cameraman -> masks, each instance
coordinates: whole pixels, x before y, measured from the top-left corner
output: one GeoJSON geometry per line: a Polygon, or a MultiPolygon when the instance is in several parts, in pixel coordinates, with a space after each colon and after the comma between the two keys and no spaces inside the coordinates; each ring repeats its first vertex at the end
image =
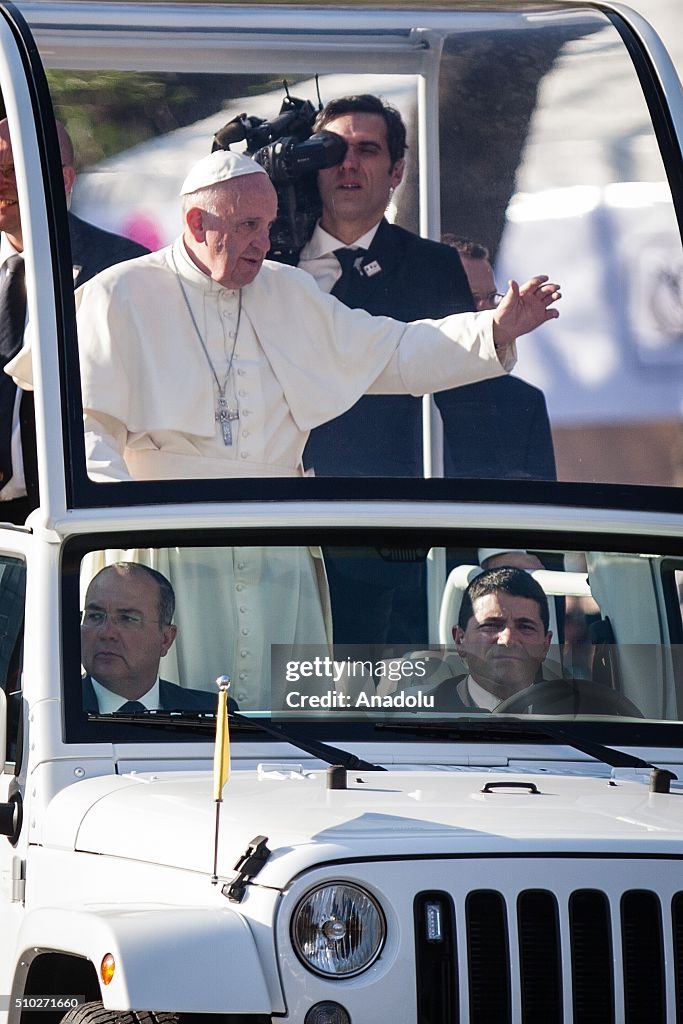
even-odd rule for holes
{"type": "MultiPolygon", "coordinates": [[[[332,100],[319,114],[313,130],[325,129],[341,136],[348,144],[342,163],[318,172],[318,185],[323,211],[311,238],[301,251],[298,266],[315,277],[321,289],[333,294],[348,306],[407,322],[425,318],[439,319],[453,313],[472,311],[475,307],[459,255],[449,247],[422,238],[386,220],[384,214],[394,190],[401,182],[405,169],[406,129],[399,112],[374,95],[359,95],[332,100]],[[350,249],[356,256],[345,274],[336,254],[341,250],[342,260],[350,249]]],[[[408,395],[363,396],[348,412],[311,432],[304,459],[317,475],[360,476],[422,476],[422,426],[421,399],[408,395]]]]}

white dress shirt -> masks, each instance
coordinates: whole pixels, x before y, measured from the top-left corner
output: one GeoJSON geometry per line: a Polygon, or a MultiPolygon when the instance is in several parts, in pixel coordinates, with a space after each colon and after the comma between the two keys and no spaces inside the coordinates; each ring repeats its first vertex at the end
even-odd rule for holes
{"type": "Polygon", "coordinates": [[[313,276],[322,291],[330,293],[341,276],[342,270],[334,251],[340,248],[358,248],[368,250],[379,227],[379,222],[367,232],[350,244],[345,243],[332,235],[320,226],[318,222],[310,239],[302,249],[299,258],[298,267],[313,276]]]}
{"type": "MultiPolygon", "coordinates": [[[[99,714],[109,714],[118,711],[130,699],[122,697],[99,682],[92,675],[90,679],[98,702],[99,714]]],[[[147,692],[140,697],[134,699],[150,710],[160,710],[160,696],[159,677],[157,676],[155,683],[147,692]]]]}
{"type": "Polygon", "coordinates": [[[458,696],[462,699],[465,704],[472,705],[492,712],[498,705],[500,701],[497,697],[477,683],[470,674],[465,679],[461,680],[457,687],[458,696]]]}

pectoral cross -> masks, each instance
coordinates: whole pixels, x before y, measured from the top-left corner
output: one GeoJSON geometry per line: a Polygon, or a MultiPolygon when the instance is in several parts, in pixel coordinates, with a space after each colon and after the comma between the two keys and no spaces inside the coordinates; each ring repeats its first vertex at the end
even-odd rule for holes
{"type": "Polygon", "coordinates": [[[223,436],[223,441],[225,446],[232,446],[233,440],[231,422],[239,419],[239,413],[238,409],[232,409],[228,406],[227,399],[223,396],[219,395],[215,415],[215,422],[220,423],[223,436]]]}

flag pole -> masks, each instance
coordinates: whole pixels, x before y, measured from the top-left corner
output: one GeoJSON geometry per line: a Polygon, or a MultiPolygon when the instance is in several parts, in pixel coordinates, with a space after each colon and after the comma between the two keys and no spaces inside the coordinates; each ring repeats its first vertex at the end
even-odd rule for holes
{"type": "Polygon", "coordinates": [[[230,687],[230,676],[222,675],[215,680],[218,688],[218,701],[216,721],[216,735],[214,751],[213,776],[213,797],[216,804],[213,871],[211,881],[215,886],[218,880],[217,869],[220,811],[223,789],[229,778],[230,764],[230,746],[228,716],[228,691],[230,687]]]}

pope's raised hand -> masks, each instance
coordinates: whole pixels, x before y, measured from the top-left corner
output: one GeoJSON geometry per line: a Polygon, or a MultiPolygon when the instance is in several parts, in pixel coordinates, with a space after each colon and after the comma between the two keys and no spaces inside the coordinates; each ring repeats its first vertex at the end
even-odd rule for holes
{"type": "Polygon", "coordinates": [[[547,275],[539,275],[532,278],[521,286],[515,281],[510,281],[507,292],[494,312],[493,321],[494,342],[497,346],[509,345],[518,337],[532,331],[548,320],[559,317],[559,312],[552,304],[561,298],[560,285],[549,282],[547,275]]]}

